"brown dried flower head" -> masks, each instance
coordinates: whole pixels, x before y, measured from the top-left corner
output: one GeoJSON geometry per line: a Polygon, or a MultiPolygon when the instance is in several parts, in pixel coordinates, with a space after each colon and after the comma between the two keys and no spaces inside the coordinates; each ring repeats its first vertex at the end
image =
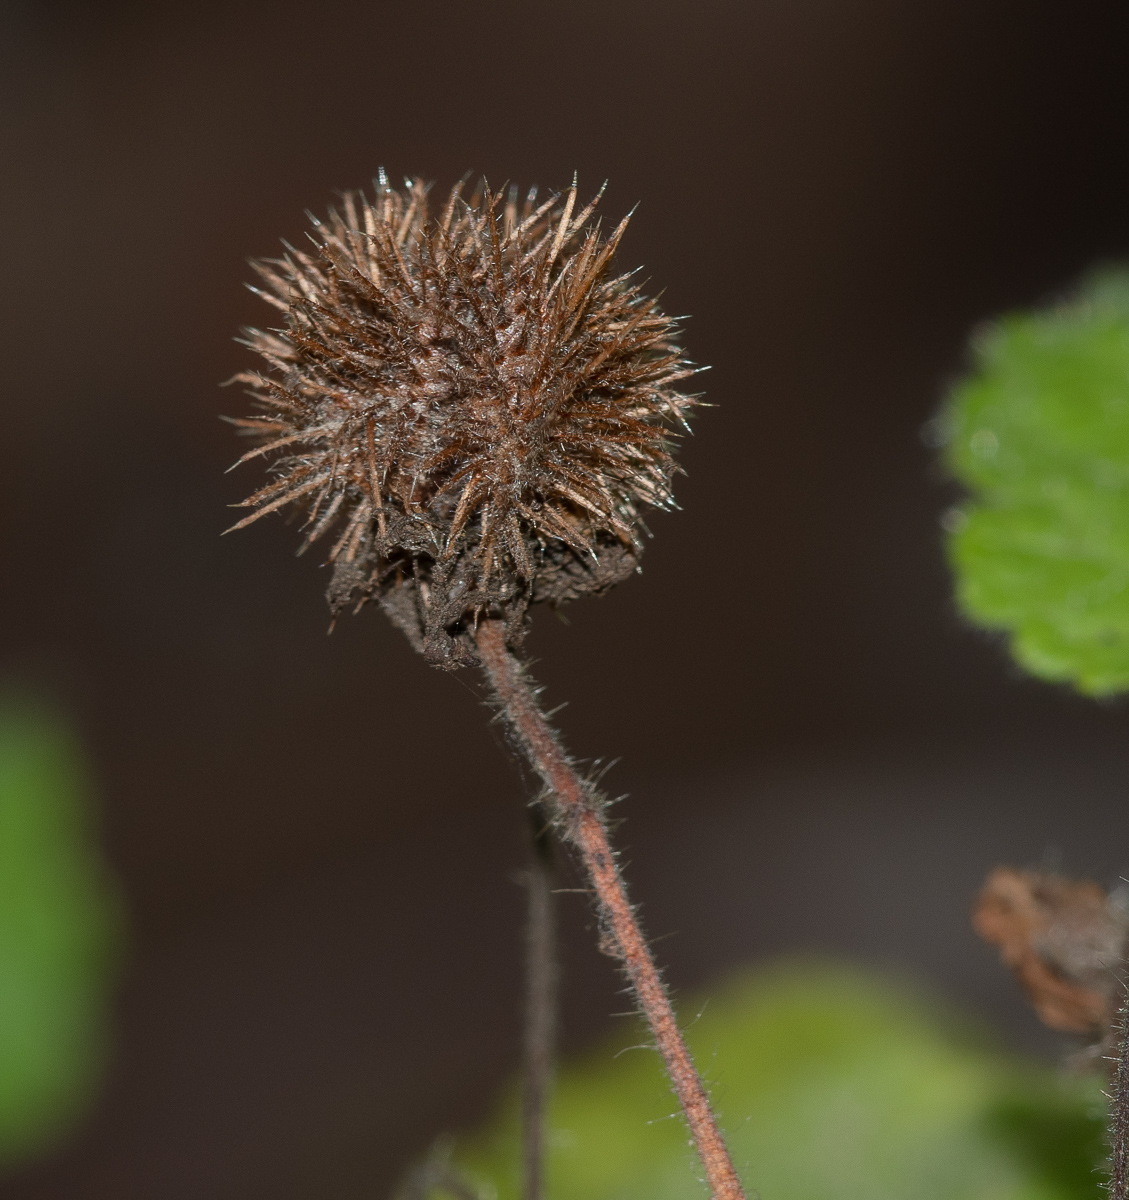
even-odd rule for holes
{"type": "Polygon", "coordinates": [[[467,201],[457,186],[434,217],[423,182],[393,190],[381,173],[373,200],[349,192],[324,223],[314,219],[313,250],[254,264],[266,287],[254,290],[286,316],[281,330],[248,330],[245,343],[264,357],[270,370],[242,374],[261,412],[237,423],[261,442],[241,460],[270,455],[273,480],[243,503],[255,510],[234,529],[290,504],[305,511],[305,547],[328,534],[334,573],[327,595],[334,613],[376,599],[430,661],[451,667],[476,660],[470,630],[483,614],[506,619],[509,640],[516,643],[530,602],[561,602],[610,587],[636,569],[642,548],[641,508],[671,506],[672,434],[695,401],[674,386],[694,372],[675,343],[675,322],[626,275],[613,274],[610,266],[628,219],[605,240],[593,215],[599,196],[577,213],[577,188],[539,203],[534,189],[520,207],[514,188],[503,198],[484,186],[467,201]]]}

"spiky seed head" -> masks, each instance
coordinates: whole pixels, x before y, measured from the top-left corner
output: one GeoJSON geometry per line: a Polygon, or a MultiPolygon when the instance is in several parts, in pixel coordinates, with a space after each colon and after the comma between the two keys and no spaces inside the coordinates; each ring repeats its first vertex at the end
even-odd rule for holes
{"type": "Polygon", "coordinates": [[[258,414],[235,422],[260,443],[239,461],[268,455],[272,480],[243,503],[254,510],[233,529],[290,505],[304,511],[304,548],[328,535],[334,574],[327,596],[334,613],[376,599],[430,661],[449,667],[475,661],[472,626],[483,614],[506,619],[510,642],[518,641],[527,605],[540,600],[555,604],[610,587],[636,569],[642,549],[641,509],[671,505],[672,437],[695,401],[675,386],[694,371],[675,342],[675,322],[626,275],[613,273],[612,260],[628,220],[605,239],[593,215],[599,196],[578,212],[576,187],[539,203],[535,188],[520,206],[514,188],[503,198],[484,186],[467,200],[458,185],[433,216],[423,182],[391,188],[381,173],[373,199],[347,192],[325,222],[313,219],[312,249],[253,264],[264,286],[254,290],[285,317],[279,330],[246,330],[245,343],[267,360],[267,369],[238,375],[255,398],[258,414]]]}

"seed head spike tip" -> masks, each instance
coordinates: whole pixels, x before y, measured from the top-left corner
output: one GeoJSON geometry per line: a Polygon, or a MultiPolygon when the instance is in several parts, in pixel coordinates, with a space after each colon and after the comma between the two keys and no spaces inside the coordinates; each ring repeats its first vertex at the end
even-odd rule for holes
{"type": "Polygon", "coordinates": [[[605,240],[592,218],[604,189],[576,215],[577,185],[539,205],[532,189],[519,211],[514,186],[494,194],[483,181],[468,202],[457,184],[432,218],[427,185],[416,179],[395,190],[381,169],[373,198],[347,192],[322,221],[311,216],[310,252],[288,246],[284,257],[255,263],[261,298],[287,313],[283,330],[246,330],[246,343],[267,360],[266,372],[242,374],[261,414],[239,424],[262,444],[243,459],[270,455],[273,480],[243,503],[254,510],[236,529],[292,502],[306,511],[306,546],[334,529],[328,597],[334,615],[376,599],[429,661],[449,668],[477,661],[472,629],[482,615],[504,619],[510,644],[518,642],[530,602],[558,603],[610,587],[636,569],[642,550],[642,508],[672,506],[673,440],[697,400],[675,386],[694,372],[676,342],[676,323],[627,276],[609,269],[626,220],[605,240]]]}

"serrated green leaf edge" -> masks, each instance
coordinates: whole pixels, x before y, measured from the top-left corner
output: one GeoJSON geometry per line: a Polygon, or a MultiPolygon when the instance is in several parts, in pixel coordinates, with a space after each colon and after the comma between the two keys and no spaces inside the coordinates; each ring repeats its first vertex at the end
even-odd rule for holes
{"type": "Polygon", "coordinates": [[[970,490],[967,501],[946,516],[948,555],[956,576],[958,605],[976,624],[1006,633],[1014,659],[1036,677],[1071,684],[1083,693],[1100,697],[1129,689],[1129,270],[1108,269],[1090,276],[1070,298],[1046,310],[1008,315],[982,328],[972,340],[973,369],[952,391],[937,423],[947,444],[943,456],[951,473],[970,490]]]}

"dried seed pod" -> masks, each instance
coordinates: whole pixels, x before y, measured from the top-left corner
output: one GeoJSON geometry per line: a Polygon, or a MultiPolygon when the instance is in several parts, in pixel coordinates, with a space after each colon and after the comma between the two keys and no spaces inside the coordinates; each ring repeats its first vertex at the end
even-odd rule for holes
{"type": "Polygon", "coordinates": [[[484,187],[467,201],[453,188],[437,216],[429,212],[427,186],[417,181],[393,190],[381,174],[373,200],[350,192],[324,222],[314,220],[313,250],[254,264],[265,285],[258,293],[286,315],[283,329],[247,331],[245,343],[264,357],[270,370],[235,377],[250,386],[261,414],[235,422],[261,442],[241,460],[270,455],[273,480],[243,503],[255,510],[234,529],[288,505],[305,510],[306,546],[329,534],[334,575],[327,595],[334,614],[376,598],[429,661],[450,668],[477,660],[469,629],[482,615],[504,618],[510,643],[518,641],[530,602],[558,603],[608,588],[636,569],[642,548],[641,509],[671,505],[672,437],[695,401],[674,386],[694,372],[675,342],[675,322],[626,275],[612,273],[611,262],[628,220],[604,240],[593,215],[599,196],[577,213],[577,188],[538,204],[535,189],[520,208],[513,188],[505,199],[484,187]]]}

